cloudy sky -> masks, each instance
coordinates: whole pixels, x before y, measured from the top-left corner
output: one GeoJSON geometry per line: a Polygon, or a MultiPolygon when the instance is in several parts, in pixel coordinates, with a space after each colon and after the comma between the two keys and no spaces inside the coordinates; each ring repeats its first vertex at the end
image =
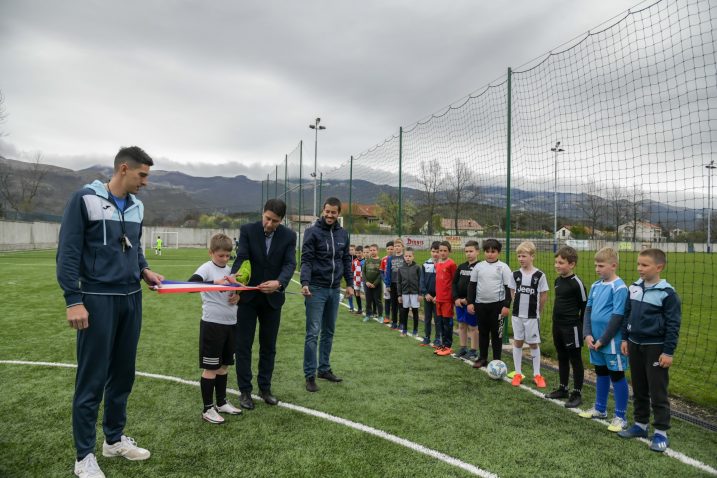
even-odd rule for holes
{"type": "Polygon", "coordinates": [[[158,168],[183,170],[191,174],[259,177],[304,140],[304,154],[313,157],[313,132],[307,127],[317,115],[327,127],[319,139],[319,161],[328,167],[364,151],[396,132],[400,125],[410,125],[504,74],[508,66],[517,67],[634,6],[636,0],[593,0],[415,1],[162,1],[154,0],[111,2],[104,1],[2,0],[0,7],[0,87],[5,97],[6,121],[1,127],[0,154],[24,160],[41,150],[45,162],[76,169],[109,162],[120,145],[140,144],[156,159],[158,168]]]}

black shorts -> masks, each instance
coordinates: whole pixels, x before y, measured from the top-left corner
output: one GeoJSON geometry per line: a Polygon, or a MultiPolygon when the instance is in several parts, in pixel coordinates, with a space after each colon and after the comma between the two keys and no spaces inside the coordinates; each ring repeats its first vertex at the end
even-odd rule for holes
{"type": "Polygon", "coordinates": [[[234,365],[235,339],[236,325],[220,324],[204,321],[200,321],[199,348],[199,368],[209,370],[216,370],[225,365],[234,365]]]}
{"type": "Polygon", "coordinates": [[[556,349],[563,349],[568,350],[581,348],[583,341],[582,328],[581,324],[571,325],[557,324],[553,323],[552,331],[553,335],[553,339],[556,349]]]}

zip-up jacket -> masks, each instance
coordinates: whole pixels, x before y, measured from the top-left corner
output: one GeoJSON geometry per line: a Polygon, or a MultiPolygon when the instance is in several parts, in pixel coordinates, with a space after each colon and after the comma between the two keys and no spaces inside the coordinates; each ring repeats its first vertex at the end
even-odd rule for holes
{"type": "Polygon", "coordinates": [[[420,268],[414,261],[410,265],[406,263],[403,264],[398,271],[398,289],[397,291],[399,296],[406,294],[419,294],[420,272],[420,268]]]}
{"type": "Polygon", "coordinates": [[[130,295],[141,291],[141,272],[148,266],[141,247],[142,226],[144,209],[143,203],[132,194],[128,194],[123,215],[119,212],[103,183],[97,180],[74,193],[66,205],[63,215],[56,258],[58,282],[63,291],[67,307],[84,303],[81,298],[85,294],[114,295],[130,295]],[[120,240],[124,232],[133,246],[124,250],[120,240]]]}
{"type": "Polygon", "coordinates": [[[663,353],[671,356],[676,349],[681,321],[681,301],[673,287],[664,279],[650,287],[645,287],[644,280],[640,279],[629,287],[629,299],[626,306],[622,329],[622,339],[641,345],[654,344],[663,344],[663,353]]]}
{"type": "Polygon", "coordinates": [[[320,287],[337,288],[341,286],[341,277],[345,279],[346,287],[353,287],[353,282],[348,234],[337,222],[330,226],[326,222],[322,216],[310,227],[306,229],[302,247],[300,279],[302,286],[311,285],[320,287]]]}
{"type": "Polygon", "coordinates": [[[420,295],[424,296],[429,293],[432,297],[435,297],[436,291],[436,283],[435,264],[433,259],[427,259],[423,264],[421,268],[420,289],[420,295]]]}

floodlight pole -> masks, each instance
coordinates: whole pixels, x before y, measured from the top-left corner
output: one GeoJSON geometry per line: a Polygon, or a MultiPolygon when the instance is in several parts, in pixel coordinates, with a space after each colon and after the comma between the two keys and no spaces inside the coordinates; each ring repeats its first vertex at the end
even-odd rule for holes
{"type": "Polygon", "coordinates": [[[707,228],[707,253],[711,253],[711,227],[712,205],[712,192],[711,183],[712,171],[717,168],[713,159],[705,167],[708,171],[708,205],[707,228]]]}
{"type": "Polygon", "coordinates": [[[554,234],[553,249],[553,253],[557,253],[558,244],[557,229],[557,206],[558,188],[557,184],[558,176],[558,155],[560,152],[564,152],[564,148],[560,148],[561,141],[557,141],[554,147],[550,150],[555,153],[554,168],[554,234]]]}
{"type": "Polygon", "coordinates": [[[326,129],[326,126],[320,126],[321,119],[317,117],[314,124],[309,125],[309,129],[310,128],[315,130],[315,144],[314,165],[314,169],[312,175],[314,183],[313,211],[313,216],[317,218],[317,178],[318,180],[317,171],[317,161],[318,135],[318,131],[326,129]]]}

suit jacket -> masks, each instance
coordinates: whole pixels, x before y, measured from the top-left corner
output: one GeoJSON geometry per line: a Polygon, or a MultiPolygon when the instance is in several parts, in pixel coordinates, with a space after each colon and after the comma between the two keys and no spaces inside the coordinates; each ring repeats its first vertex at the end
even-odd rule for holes
{"type": "MultiPolygon", "coordinates": [[[[240,229],[239,245],[235,261],[230,272],[236,273],[246,259],[251,262],[251,277],[248,286],[256,286],[268,280],[278,280],[284,289],[288,286],[296,267],[296,234],[281,224],[275,231],[267,255],[265,237],[262,222],[257,222],[243,225],[240,229]]],[[[285,296],[283,292],[278,291],[266,296],[269,305],[275,309],[279,309],[285,303],[285,296]]],[[[241,293],[241,302],[247,302],[253,300],[257,295],[264,293],[256,291],[246,291],[241,293]]]]}

